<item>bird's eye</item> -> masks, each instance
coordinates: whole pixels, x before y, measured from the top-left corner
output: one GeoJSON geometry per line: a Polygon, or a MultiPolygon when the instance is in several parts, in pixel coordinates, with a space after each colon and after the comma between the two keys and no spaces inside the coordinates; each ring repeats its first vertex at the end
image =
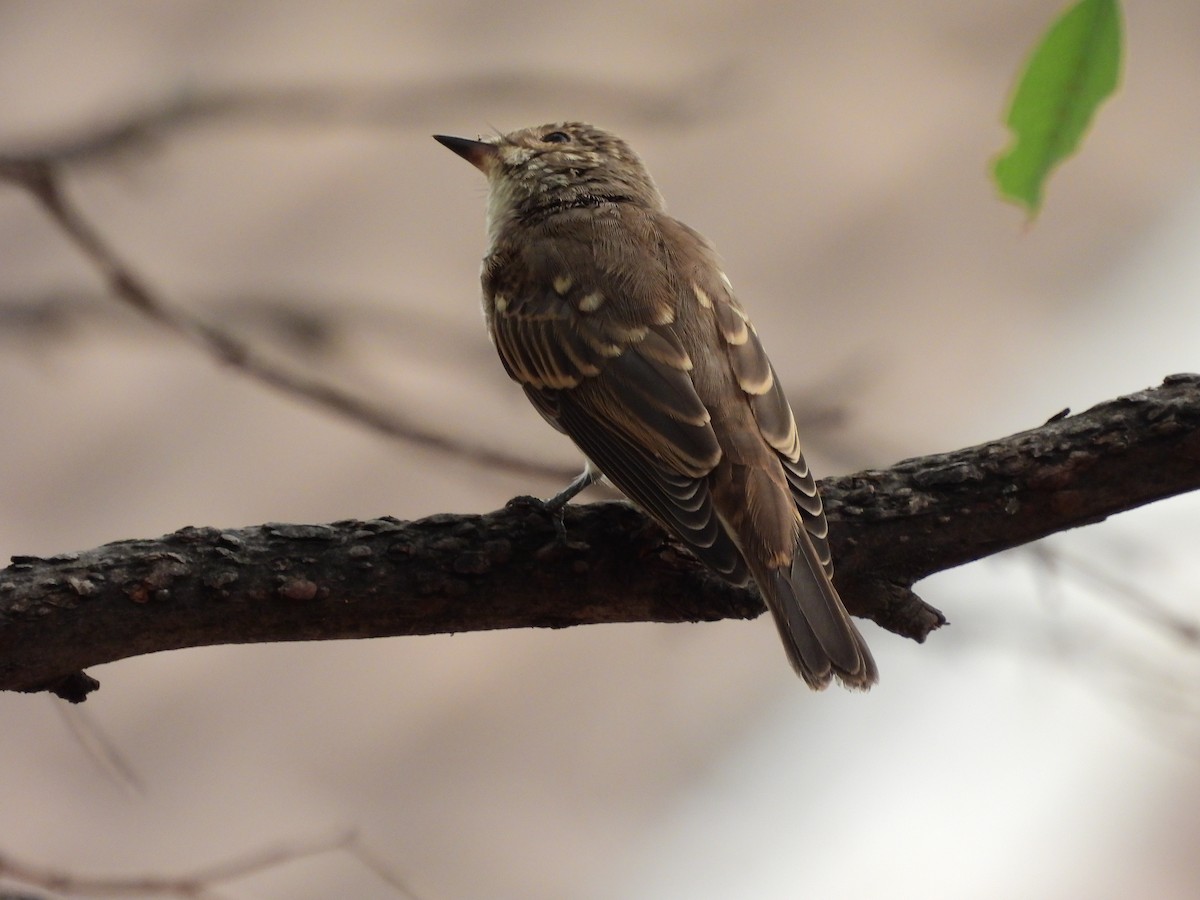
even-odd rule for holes
{"type": "Polygon", "coordinates": [[[542,136],[541,141],[547,143],[568,143],[571,139],[567,133],[560,131],[554,131],[542,136]]]}

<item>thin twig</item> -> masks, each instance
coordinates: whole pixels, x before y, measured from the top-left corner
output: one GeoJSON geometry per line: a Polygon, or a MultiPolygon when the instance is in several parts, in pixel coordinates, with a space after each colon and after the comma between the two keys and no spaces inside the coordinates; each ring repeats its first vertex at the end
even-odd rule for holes
{"type": "Polygon", "coordinates": [[[567,72],[488,71],[422,82],[346,85],[303,85],[182,91],[167,99],[143,105],[104,122],[97,123],[78,134],[27,147],[20,158],[72,164],[100,160],[127,151],[143,149],[173,131],[204,124],[242,123],[320,127],[345,126],[415,130],[446,126],[445,111],[482,117],[513,98],[547,108],[570,107],[619,112],[623,120],[642,123],[646,128],[682,128],[699,123],[708,124],[737,110],[741,86],[735,69],[726,63],[710,63],[683,76],[673,86],[620,85],[567,72]]]}
{"type": "Polygon", "coordinates": [[[1176,612],[1133,580],[1123,579],[1109,571],[1100,570],[1094,560],[1085,560],[1057,548],[1055,555],[1058,562],[1070,567],[1074,577],[1091,582],[1099,588],[1097,596],[1110,602],[1124,613],[1149,624],[1162,633],[1189,647],[1200,647],[1200,621],[1195,617],[1176,612]]]}
{"type": "Polygon", "coordinates": [[[83,707],[54,704],[64,723],[80,746],[101,772],[128,793],[141,796],[145,794],[145,785],[132,765],[83,707]]]}
{"type": "Polygon", "coordinates": [[[329,837],[286,844],[264,849],[199,870],[189,875],[171,876],[142,875],[105,878],[79,875],[62,870],[21,861],[7,854],[0,854],[0,876],[50,891],[94,897],[137,897],[170,896],[188,898],[213,896],[218,886],[302,859],[340,851],[346,852],[401,895],[414,900],[420,899],[407,884],[364,848],[356,832],[351,830],[329,837]]]}

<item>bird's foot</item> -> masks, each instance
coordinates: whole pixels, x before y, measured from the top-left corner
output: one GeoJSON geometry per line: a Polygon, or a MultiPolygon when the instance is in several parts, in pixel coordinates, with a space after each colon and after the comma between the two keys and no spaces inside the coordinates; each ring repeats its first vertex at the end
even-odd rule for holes
{"type": "Polygon", "coordinates": [[[557,494],[545,500],[530,496],[515,497],[506,504],[506,508],[525,507],[536,507],[548,516],[553,524],[559,541],[569,546],[564,519],[566,507],[570,500],[600,479],[600,474],[589,466],[563,490],[557,494]]]}
{"type": "Polygon", "coordinates": [[[565,489],[544,502],[545,508],[549,511],[557,511],[561,514],[568,502],[588,487],[597,482],[601,477],[600,473],[588,465],[581,474],[574,479],[565,489]]]}

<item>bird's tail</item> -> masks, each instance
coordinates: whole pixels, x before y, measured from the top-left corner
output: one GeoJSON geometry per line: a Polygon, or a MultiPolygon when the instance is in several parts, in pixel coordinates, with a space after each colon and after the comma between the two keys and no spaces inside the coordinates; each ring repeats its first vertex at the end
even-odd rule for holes
{"type": "Polygon", "coordinates": [[[808,535],[801,529],[791,569],[753,567],[756,581],[773,616],[792,666],[811,688],[824,689],[834,676],[847,688],[868,690],[878,679],[877,668],[865,641],[846,611],[835,588],[820,563],[808,535]]]}
{"type": "Polygon", "coordinates": [[[816,488],[810,477],[802,481],[798,499],[794,485],[774,458],[757,464],[730,465],[714,483],[719,508],[733,510],[725,521],[736,537],[748,568],[774,619],[794,670],[814,689],[824,689],[835,676],[846,687],[866,690],[878,680],[877,669],[866,643],[851,620],[831,580],[825,536],[827,527],[816,488]]]}

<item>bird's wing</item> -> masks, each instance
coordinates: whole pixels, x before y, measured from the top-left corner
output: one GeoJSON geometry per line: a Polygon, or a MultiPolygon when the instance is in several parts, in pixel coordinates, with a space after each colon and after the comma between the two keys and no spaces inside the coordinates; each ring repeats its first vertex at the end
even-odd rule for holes
{"type": "Polygon", "coordinates": [[[701,291],[713,310],[717,326],[726,348],[735,379],[746,395],[762,437],[775,452],[783,467],[791,494],[811,543],[814,561],[831,577],[833,570],[828,540],[828,527],[815,481],[801,451],[794,416],[779,381],[754,328],[734,295],[728,282],[719,271],[714,271],[702,282],[701,291]]]}
{"type": "Polygon", "coordinates": [[[527,235],[521,243],[499,248],[485,261],[484,286],[492,338],[506,370],[524,389],[538,411],[573,440],[599,470],[627,496],[674,532],[706,565],[738,584],[748,577],[741,555],[714,509],[705,478],[721,460],[722,450],[690,376],[692,361],[672,328],[675,298],[653,275],[662,265],[654,260],[622,260],[618,272],[640,272],[641,279],[624,279],[597,264],[592,242],[605,237],[594,233],[588,238],[527,235]]]}
{"type": "Polygon", "coordinates": [[[757,334],[733,294],[731,286],[714,265],[694,273],[698,280],[694,289],[701,306],[710,309],[733,379],[747,399],[750,412],[731,432],[758,429],[754,439],[730,440],[729,484],[718,478],[714,490],[745,547],[759,541],[758,551],[748,550],[745,557],[773,614],[794,667],[812,687],[821,688],[835,675],[851,687],[868,687],[877,679],[874,663],[862,637],[848,617],[833,584],[827,522],[816,485],[801,452],[793,414],[757,334]],[[781,468],[764,464],[773,452],[781,468]],[[740,502],[729,502],[729,495],[740,498],[740,502]],[[796,513],[803,530],[796,530],[796,513]]]}

